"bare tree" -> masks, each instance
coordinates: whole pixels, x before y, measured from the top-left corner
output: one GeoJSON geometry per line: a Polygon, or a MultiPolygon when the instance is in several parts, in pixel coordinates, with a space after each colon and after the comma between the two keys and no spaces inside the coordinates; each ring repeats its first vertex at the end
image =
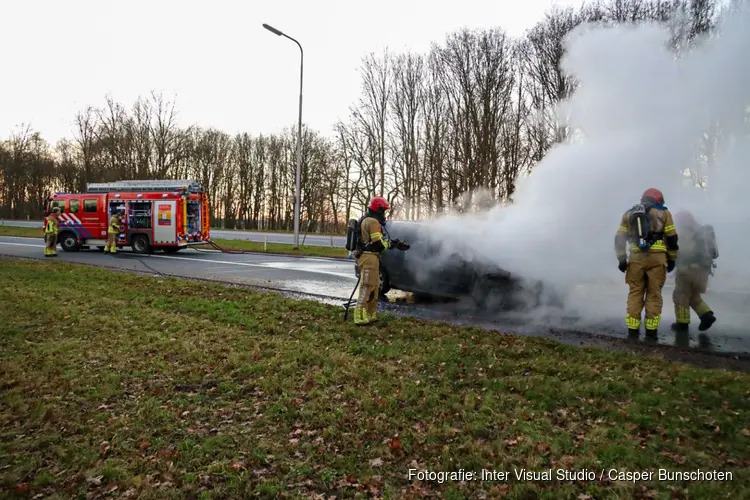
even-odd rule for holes
{"type": "MultiPolygon", "coordinates": [[[[390,200],[396,216],[414,220],[453,209],[466,210],[483,209],[499,201],[512,201],[518,175],[533,175],[533,167],[554,143],[567,140],[570,133],[567,121],[557,113],[558,103],[576,92],[576,81],[560,69],[566,35],[581,23],[593,21],[608,24],[654,20],[670,28],[675,59],[682,56],[702,35],[719,36],[715,29],[719,5],[718,0],[601,0],[574,8],[553,7],[523,36],[513,40],[500,28],[451,32],[425,54],[369,54],[361,60],[361,93],[346,119],[335,124],[331,138],[304,125],[303,132],[302,198],[303,222],[312,221],[311,230],[338,231],[377,194],[390,200]]],[[[232,137],[218,130],[178,123],[177,104],[154,91],[127,107],[106,95],[101,109],[90,105],[75,115],[74,140],[61,140],[52,148],[27,125],[0,143],[0,217],[38,217],[42,193],[57,189],[85,191],[87,183],[128,178],[196,178],[207,188],[211,202],[213,224],[262,229],[291,229],[294,209],[296,154],[295,126],[279,134],[256,136],[240,133],[232,137]]],[[[709,170],[717,167],[716,151],[728,137],[728,124],[714,120],[696,146],[695,165],[687,174],[700,186],[709,170]]],[[[749,114],[740,109],[737,119],[750,124],[749,114]]]]}
{"type": "Polygon", "coordinates": [[[373,150],[372,154],[377,163],[377,171],[373,170],[371,174],[371,184],[373,192],[381,196],[385,195],[386,157],[386,139],[389,102],[392,90],[392,74],[390,64],[391,54],[386,50],[379,59],[374,53],[368,54],[363,60],[360,71],[362,76],[362,90],[363,94],[360,100],[360,107],[353,110],[353,114],[359,122],[373,150]]]}
{"type": "Polygon", "coordinates": [[[421,122],[424,103],[423,95],[424,59],[421,55],[409,53],[397,56],[392,62],[394,81],[394,87],[390,102],[394,118],[396,131],[394,148],[395,164],[399,167],[395,173],[401,180],[397,184],[402,184],[405,205],[404,209],[406,219],[417,218],[422,185],[420,161],[421,122]]]}

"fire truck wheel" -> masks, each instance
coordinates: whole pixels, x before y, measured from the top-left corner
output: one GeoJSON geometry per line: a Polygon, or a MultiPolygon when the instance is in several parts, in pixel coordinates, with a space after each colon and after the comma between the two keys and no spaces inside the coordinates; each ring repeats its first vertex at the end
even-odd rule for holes
{"type": "Polygon", "coordinates": [[[145,254],[149,253],[150,249],[148,238],[144,235],[134,235],[132,241],[132,248],[134,253],[141,254],[145,254]]]}
{"type": "Polygon", "coordinates": [[[77,239],[75,234],[71,232],[64,232],[59,235],[58,240],[63,250],[67,252],[75,252],[79,250],[80,246],[77,239]]]}

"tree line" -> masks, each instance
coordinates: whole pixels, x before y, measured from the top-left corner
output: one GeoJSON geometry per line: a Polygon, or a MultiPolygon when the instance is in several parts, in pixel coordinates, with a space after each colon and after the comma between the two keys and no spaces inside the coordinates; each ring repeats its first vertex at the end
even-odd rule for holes
{"type": "MultiPolygon", "coordinates": [[[[327,135],[303,125],[301,220],[314,231],[342,231],[348,219],[360,212],[373,195],[385,196],[394,207],[393,218],[416,220],[451,211],[476,210],[498,202],[511,201],[518,176],[528,174],[553,144],[565,141],[572,131],[554,110],[557,103],[574,93],[577,83],[560,69],[566,35],[583,22],[617,23],[653,20],[669,26],[675,53],[715,27],[720,8],[718,0],[611,0],[570,8],[553,7],[522,37],[512,38],[501,28],[454,31],[424,54],[386,52],[366,55],[361,62],[361,95],[345,120],[340,120],[327,135]]],[[[74,118],[75,136],[50,144],[29,126],[22,126],[0,144],[0,218],[42,218],[42,200],[51,191],[85,191],[87,183],[131,179],[193,178],[201,182],[210,194],[213,226],[246,229],[291,230],[293,222],[296,157],[296,128],[274,135],[228,134],[218,129],[179,125],[176,103],[155,92],[128,107],[107,97],[104,106],[83,108],[74,118]]]]}

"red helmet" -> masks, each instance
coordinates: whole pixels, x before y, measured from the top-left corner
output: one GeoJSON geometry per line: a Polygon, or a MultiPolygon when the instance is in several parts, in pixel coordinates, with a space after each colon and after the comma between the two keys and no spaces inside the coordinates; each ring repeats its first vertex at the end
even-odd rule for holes
{"type": "Polygon", "coordinates": [[[650,188],[645,190],[642,196],[642,201],[649,199],[653,200],[656,204],[664,204],[664,198],[663,193],[659,190],[655,188],[650,188]]]}
{"type": "Polygon", "coordinates": [[[390,209],[390,205],[385,198],[379,196],[375,196],[370,202],[367,208],[373,212],[377,212],[384,211],[390,209]]]}

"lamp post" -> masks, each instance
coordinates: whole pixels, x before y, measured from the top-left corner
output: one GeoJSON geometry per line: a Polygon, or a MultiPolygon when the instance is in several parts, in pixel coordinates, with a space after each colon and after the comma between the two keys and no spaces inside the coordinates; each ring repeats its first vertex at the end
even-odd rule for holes
{"type": "Polygon", "coordinates": [[[269,31],[279,36],[283,36],[291,40],[296,43],[300,50],[300,80],[299,103],[298,128],[297,141],[297,156],[295,196],[294,231],[294,249],[299,249],[300,213],[301,182],[302,146],[302,113],[303,79],[303,50],[301,45],[298,41],[264,22],[263,27],[269,31]]]}

